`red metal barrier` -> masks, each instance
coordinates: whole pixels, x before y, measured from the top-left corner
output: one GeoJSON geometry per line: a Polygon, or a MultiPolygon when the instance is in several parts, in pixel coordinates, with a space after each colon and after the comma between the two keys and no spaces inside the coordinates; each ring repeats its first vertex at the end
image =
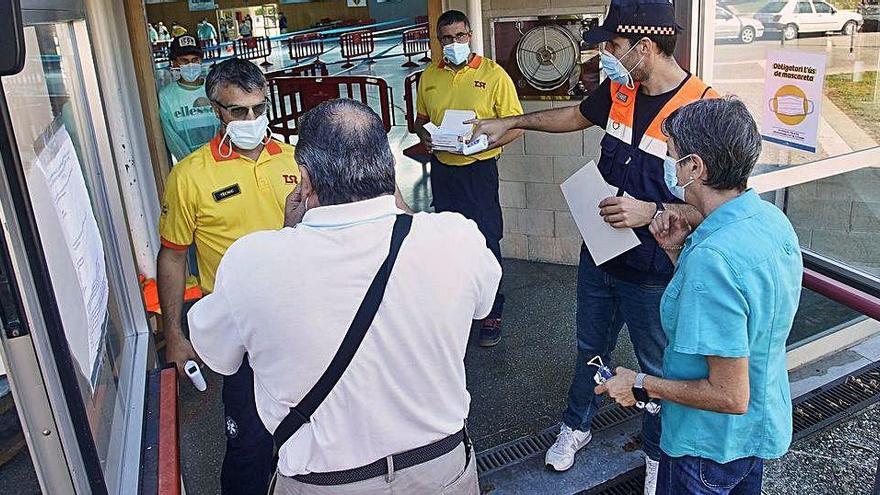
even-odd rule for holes
{"type": "Polygon", "coordinates": [[[291,137],[297,134],[297,123],[300,116],[324,101],[342,97],[357,100],[371,107],[381,116],[386,132],[389,132],[394,124],[393,101],[393,91],[384,79],[365,76],[335,76],[333,77],[276,77],[269,79],[270,104],[270,129],[272,133],[283,136],[285,141],[289,143],[291,137]]]}
{"type": "Polygon", "coordinates": [[[198,44],[202,52],[202,59],[206,61],[216,59],[221,57],[222,53],[222,48],[219,43],[215,40],[199,40],[198,44]]]}
{"type": "Polygon", "coordinates": [[[297,35],[293,36],[285,41],[288,47],[289,57],[296,62],[306,58],[316,57],[316,62],[321,62],[320,57],[325,51],[322,33],[306,33],[308,34],[297,35]]]}
{"type": "Polygon", "coordinates": [[[328,69],[326,64],[322,62],[313,62],[313,63],[285,68],[270,72],[265,73],[265,78],[270,79],[276,77],[294,76],[297,77],[320,77],[328,75],[328,69]]]}
{"type": "Polygon", "coordinates": [[[833,279],[810,269],[804,268],[803,287],[818,293],[869,317],[880,321],[880,299],[857,289],[851,286],[833,279]]]}
{"type": "Polygon", "coordinates": [[[267,59],[272,50],[271,40],[267,37],[244,37],[233,42],[233,56],[249,60],[261,58],[265,59],[260,65],[265,67],[273,65],[267,59]]]}
{"type": "Polygon", "coordinates": [[[407,61],[400,67],[408,67],[406,68],[418,67],[418,63],[412,61],[412,57],[422,53],[426,55],[419,61],[430,60],[427,54],[430,50],[430,43],[428,27],[424,26],[407,30],[403,32],[403,54],[407,57],[407,61]]]}
{"type": "MultiPolygon", "coordinates": [[[[375,41],[373,29],[364,29],[345,33],[340,36],[340,48],[342,56],[346,61],[345,65],[340,66],[344,69],[354,68],[354,64],[350,61],[356,57],[365,56],[369,56],[375,48],[375,41]]],[[[368,58],[369,65],[376,62],[368,58]]]]}
{"type": "MultiPolygon", "coordinates": [[[[415,123],[417,119],[416,99],[417,89],[420,79],[424,71],[422,70],[408,75],[404,81],[404,90],[405,116],[407,124],[407,129],[409,133],[416,133],[416,128],[415,123]]],[[[420,142],[402,151],[404,155],[417,161],[424,164],[430,161],[430,156],[425,146],[420,142]]]]}

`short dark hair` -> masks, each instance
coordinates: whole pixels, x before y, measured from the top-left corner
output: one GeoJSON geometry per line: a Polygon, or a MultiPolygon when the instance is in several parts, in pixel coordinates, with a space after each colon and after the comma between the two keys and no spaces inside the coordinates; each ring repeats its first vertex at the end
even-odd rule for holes
{"type": "Polygon", "coordinates": [[[312,186],[322,205],[326,206],[361,201],[395,193],[395,162],[382,121],[375,111],[358,101],[347,99],[336,99],[323,102],[302,116],[298,126],[298,141],[294,151],[297,164],[308,171],[312,186]]]}
{"type": "Polygon", "coordinates": [[[456,10],[450,10],[445,12],[438,18],[437,25],[438,32],[441,27],[463,22],[470,31],[470,23],[468,17],[463,12],[456,10]]]}
{"type": "Polygon", "coordinates": [[[717,190],[744,190],[747,186],[748,179],[761,153],[761,137],[754,119],[745,104],[735,97],[724,97],[699,100],[679,108],[666,118],[662,126],[663,133],[671,138],[680,158],[694,154],[700,156],[707,168],[707,176],[706,185],[717,190]]]}
{"type": "Polygon", "coordinates": [[[206,78],[205,83],[205,90],[208,97],[211,101],[216,101],[217,92],[222,85],[234,85],[249,93],[255,90],[263,90],[266,86],[266,80],[261,70],[253,63],[249,61],[237,58],[230,58],[213,66],[206,78]]]}
{"type": "Polygon", "coordinates": [[[620,35],[629,41],[631,47],[638,43],[642,39],[646,38],[653,42],[658,47],[662,54],[669,56],[673,55],[676,47],[678,35],[659,35],[649,34],[645,35],[633,34],[620,35]]]}

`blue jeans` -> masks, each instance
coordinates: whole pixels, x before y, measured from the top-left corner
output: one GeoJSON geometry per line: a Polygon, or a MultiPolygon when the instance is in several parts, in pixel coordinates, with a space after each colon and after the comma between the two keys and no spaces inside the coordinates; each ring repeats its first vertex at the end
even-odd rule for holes
{"type": "Polygon", "coordinates": [[[688,456],[680,457],[670,457],[663,453],[660,462],[656,495],[761,495],[763,468],[763,459],[756,457],[748,457],[721,464],[708,459],[688,456]]]}
{"type": "MultiPolygon", "coordinates": [[[[597,268],[585,246],[581,250],[577,286],[577,342],[578,352],[574,378],[569,391],[568,406],[563,415],[563,422],[571,428],[584,431],[588,430],[603,398],[594,394],[596,368],[586,363],[595,356],[601,356],[604,363],[613,369],[614,365],[610,363],[610,355],[616,345],[621,326],[626,323],[641,371],[654,376],[662,376],[662,357],[667,342],[661,325],[659,308],[665,285],[643,285],[622,281],[597,268]]],[[[660,459],[660,416],[645,413],[643,417],[642,432],[643,451],[653,460],[660,459]]]]}
{"type": "Polygon", "coordinates": [[[246,354],[239,369],[235,374],[224,377],[222,396],[224,406],[227,442],[221,472],[221,490],[223,495],[245,495],[266,493],[272,473],[275,469],[274,454],[274,440],[263,424],[257,412],[255,403],[253,373],[246,354]]]}

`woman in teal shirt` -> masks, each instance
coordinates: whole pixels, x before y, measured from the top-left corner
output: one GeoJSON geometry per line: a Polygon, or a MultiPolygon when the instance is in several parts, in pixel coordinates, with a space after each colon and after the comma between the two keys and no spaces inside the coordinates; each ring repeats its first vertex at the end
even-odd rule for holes
{"type": "Polygon", "coordinates": [[[705,219],[693,231],[683,216],[671,211],[659,213],[649,229],[676,265],[676,271],[661,300],[661,321],[668,340],[663,362],[663,378],[648,376],[618,367],[615,377],[596,389],[627,406],[648,398],[661,401],[662,454],[656,494],[760,495],[764,460],[782,457],[792,440],[792,415],[785,346],[800,299],[803,265],[795,230],[782,212],[747,188],[747,181],[761,150],[761,136],[746,106],[735,98],[701,100],[676,110],[664,123],[664,132],[668,137],[667,184],[673,193],[700,211],[705,219]]]}

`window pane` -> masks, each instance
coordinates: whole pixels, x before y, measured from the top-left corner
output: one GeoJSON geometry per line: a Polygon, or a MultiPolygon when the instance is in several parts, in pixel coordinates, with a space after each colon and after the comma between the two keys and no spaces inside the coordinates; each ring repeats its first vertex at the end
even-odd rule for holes
{"type": "Polygon", "coordinates": [[[77,375],[92,437],[102,464],[106,464],[112,447],[113,418],[129,408],[118,390],[126,336],[125,327],[117,300],[118,280],[111,257],[115,248],[102,217],[97,213],[106,199],[102,183],[98,178],[99,170],[95,139],[91,126],[91,110],[84,94],[84,75],[77,44],[88,43],[88,39],[76,39],[72,23],[29,25],[23,29],[27,56],[23,72],[3,78],[4,91],[36,221],[64,328],[52,328],[49,332],[63,332],[75,364],[73,372],[77,375]]]}
{"type": "Polygon", "coordinates": [[[784,209],[795,228],[802,246],[876,277],[880,277],[880,168],[871,167],[842,174],[832,177],[787,188],[784,200],[784,209]]]}
{"type": "Polygon", "coordinates": [[[843,30],[850,29],[858,16],[854,10],[839,10],[832,14],[823,14],[821,23],[814,14],[799,14],[791,8],[783,9],[784,3],[763,5],[750,2],[728,6],[742,22],[760,26],[753,40],[717,27],[714,46],[705,48],[714,51],[711,84],[722,93],[736,95],[748,105],[760,127],[765,109],[774,102],[765,101],[764,86],[766,77],[768,52],[779,50],[786,52],[815,54],[825,57],[826,74],[821,101],[808,101],[804,111],[810,114],[815,109],[819,109],[818,135],[815,153],[790,148],[765,141],[756,173],[810,162],[876,147],[880,138],[880,81],[877,74],[880,69],[880,32],[857,30],[850,36],[843,34],[843,30]],[[793,36],[784,41],[779,38],[793,36]]]}

